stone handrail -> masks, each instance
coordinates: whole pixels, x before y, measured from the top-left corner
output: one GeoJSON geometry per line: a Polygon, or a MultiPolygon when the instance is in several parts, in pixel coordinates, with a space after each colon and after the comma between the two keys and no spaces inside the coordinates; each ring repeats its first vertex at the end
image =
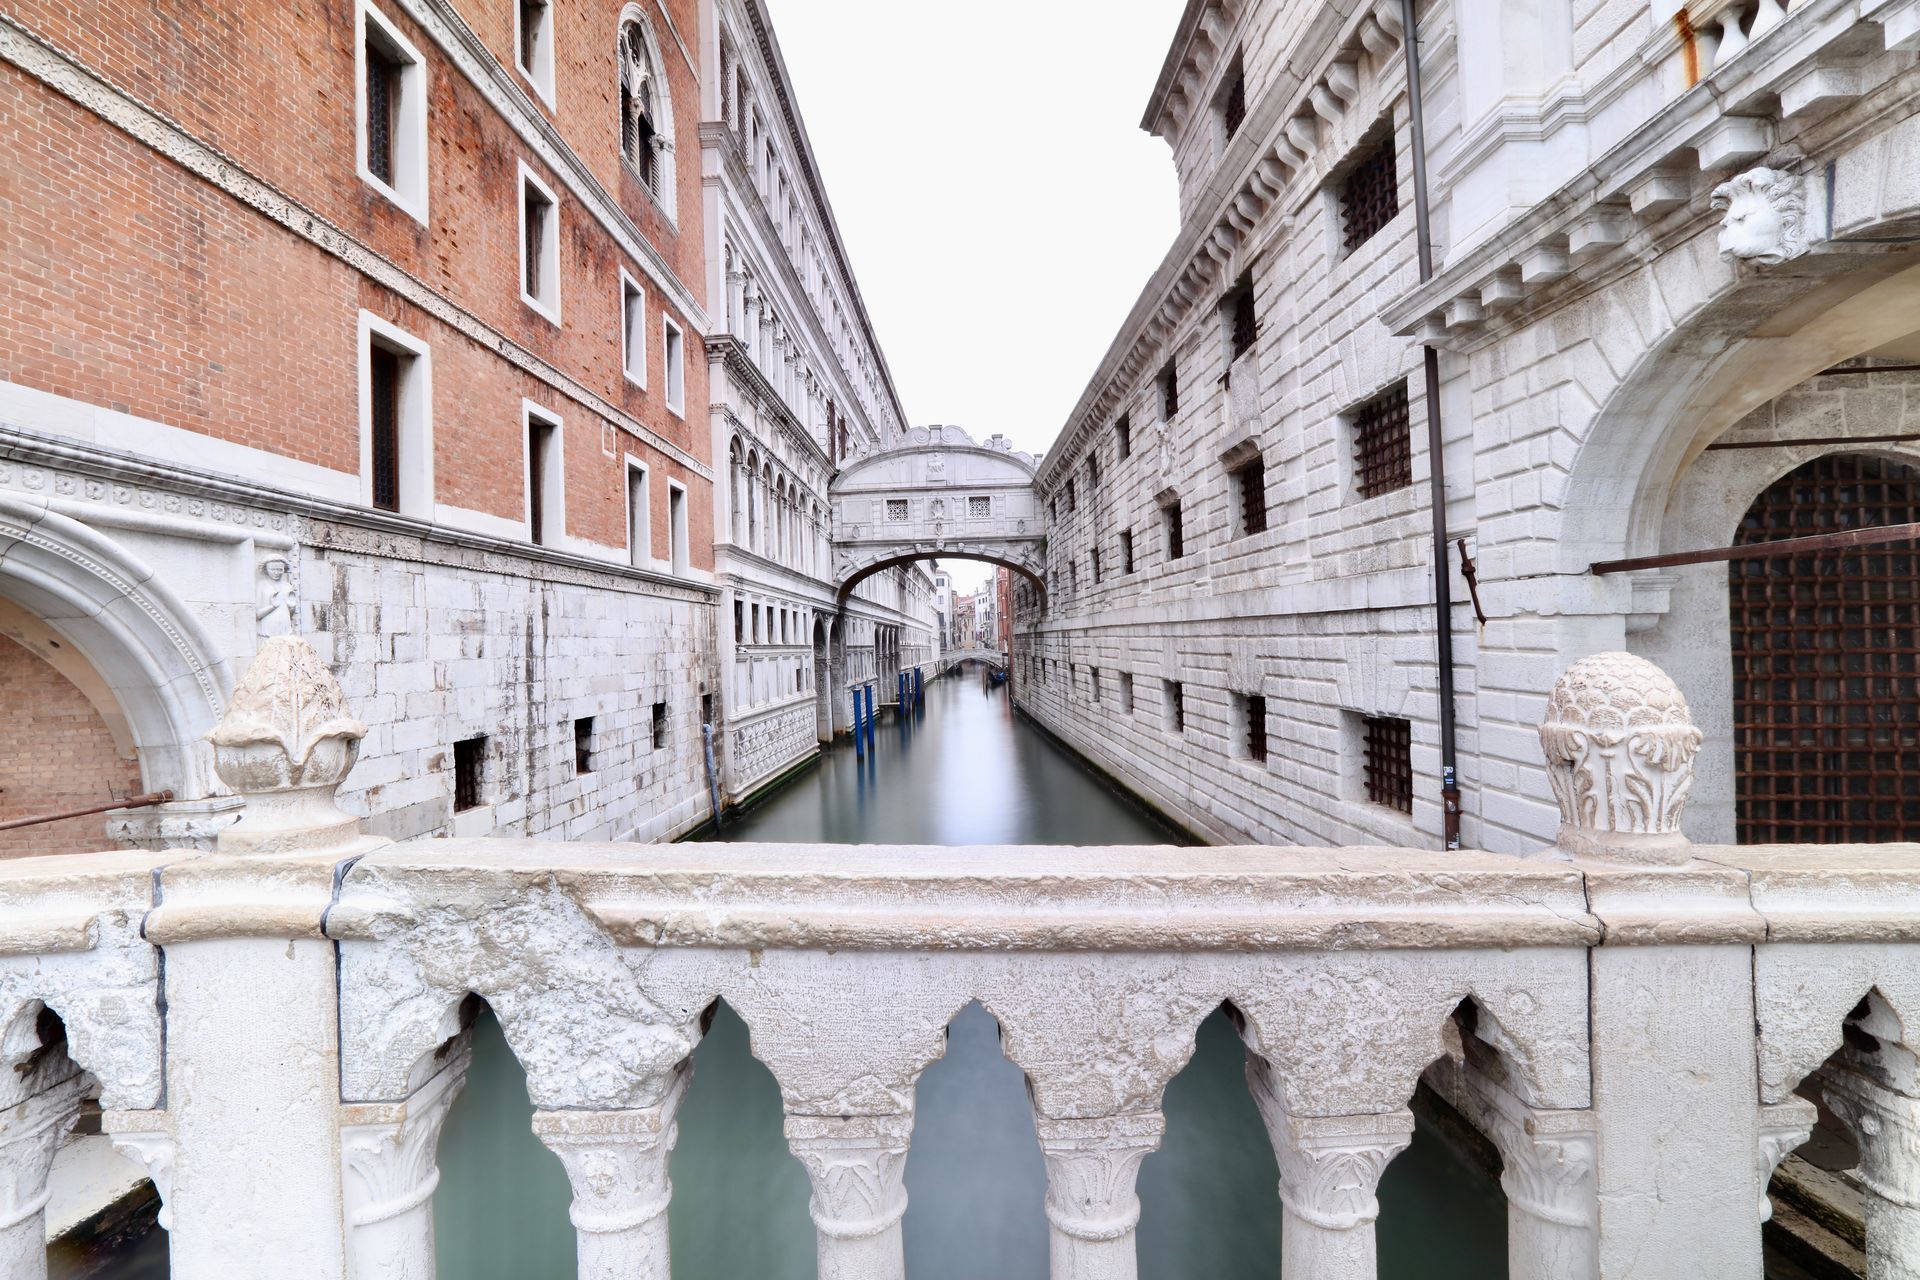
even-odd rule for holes
{"type": "Polygon", "coordinates": [[[113,1142],[144,1161],[161,1193],[176,1278],[432,1276],[434,1148],[466,1069],[472,995],[487,1001],[526,1073],[536,1132],[568,1170],[583,1280],[667,1278],[668,1157],[704,1011],[721,998],[741,1015],[782,1094],[788,1143],[811,1177],[821,1277],[899,1280],[915,1085],[959,1009],[977,1000],[1000,1022],[1004,1052],[1026,1075],[1046,1169],[1055,1280],[1126,1280],[1134,1275],[1135,1173],[1162,1135],[1161,1097],[1210,1012],[1229,1002],[1247,1047],[1248,1079],[1281,1168],[1282,1280],[1373,1277],[1377,1179],[1411,1135],[1410,1098],[1424,1079],[1487,1136],[1502,1155],[1513,1277],[1758,1277],[1770,1171],[1811,1129],[1814,1092],[1861,1137],[1870,1252],[1892,1277],[1920,1251],[1920,1096],[1908,1030],[1920,1007],[1920,848],[1689,847],[1677,830],[1696,738],[1677,690],[1645,662],[1611,654],[1577,664],[1555,689],[1542,744],[1568,819],[1560,847],[1533,858],[1381,848],[969,848],[572,844],[527,840],[372,842],[332,804],[360,732],[310,649],[283,637],[267,643],[214,740],[222,777],[247,796],[246,816],[213,854],[94,854],[0,862],[0,1049],[20,1070],[0,1074],[0,1278],[42,1278],[46,1164],[84,1097],[97,1094],[113,1142]]]}

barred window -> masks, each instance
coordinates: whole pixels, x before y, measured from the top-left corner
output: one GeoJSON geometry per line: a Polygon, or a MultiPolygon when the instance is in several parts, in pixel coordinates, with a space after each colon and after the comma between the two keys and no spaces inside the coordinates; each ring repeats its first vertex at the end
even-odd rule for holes
{"type": "Polygon", "coordinates": [[[886,504],[886,517],[888,521],[894,522],[906,521],[909,517],[909,502],[905,499],[887,499],[886,504]]]}
{"type": "Polygon", "coordinates": [[[584,774],[594,770],[593,748],[594,717],[581,717],[574,720],[574,752],[576,773],[584,774]]]}
{"type": "Polygon", "coordinates": [[[401,65],[391,57],[380,41],[370,36],[366,42],[364,53],[366,73],[366,140],[367,166],[372,175],[389,186],[395,185],[394,158],[395,108],[400,94],[401,65]]]}
{"type": "Polygon", "coordinates": [[[1264,533],[1268,527],[1264,460],[1257,456],[1231,472],[1239,513],[1240,531],[1244,536],[1264,533]]]}
{"type": "Polygon", "coordinates": [[[1235,700],[1242,720],[1242,742],[1245,758],[1263,764],[1268,759],[1267,707],[1264,695],[1236,696],[1235,700]]]}
{"type": "Polygon", "coordinates": [[[1133,675],[1123,672],[1118,674],[1119,699],[1120,709],[1123,714],[1131,715],[1134,710],[1134,696],[1133,675]]]}
{"type": "Polygon", "coordinates": [[[401,357],[389,349],[375,345],[368,350],[372,474],[371,478],[373,506],[388,511],[399,511],[399,436],[401,357]]]}
{"type": "Polygon", "coordinates": [[[1097,454],[1089,453],[1087,460],[1087,473],[1090,491],[1097,489],[1100,483],[1100,468],[1097,454]]]}
{"type": "Polygon", "coordinates": [[[1355,460],[1356,492],[1360,498],[1369,498],[1412,484],[1409,403],[1407,383],[1403,380],[1358,406],[1349,416],[1355,460]]]}
{"type": "Polygon", "coordinates": [[[1101,556],[1098,547],[1090,550],[1090,565],[1092,580],[1095,585],[1101,584],[1102,578],[1101,556]]]}
{"type": "Polygon", "coordinates": [[[1222,105],[1222,120],[1225,138],[1229,140],[1236,134],[1246,115],[1246,89],[1244,71],[1235,63],[1222,105]]]}
{"type": "Polygon", "coordinates": [[[1159,376],[1163,413],[1166,420],[1171,422],[1179,412],[1179,392],[1176,362],[1170,359],[1159,376]]]}
{"type": "Polygon", "coordinates": [[[968,500],[968,514],[970,518],[983,519],[991,516],[991,496],[970,496],[968,500]]]}
{"type": "Polygon", "coordinates": [[[1167,553],[1169,560],[1176,560],[1184,556],[1184,546],[1182,512],[1181,504],[1177,501],[1167,504],[1163,509],[1163,517],[1166,526],[1167,546],[1167,553]]]}
{"type": "Polygon", "coordinates": [[[1065,493],[1067,510],[1070,515],[1077,511],[1077,496],[1075,480],[1069,479],[1066,484],[1065,493]]]}
{"type": "Polygon", "coordinates": [[[482,802],[481,795],[482,770],[487,739],[483,736],[456,741],[453,748],[455,770],[453,806],[455,813],[479,807],[482,802]]]}
{"type": "Polygon", "coordinates": [[[1411,814],[1413,798],[1413,777],[1411,761],[1411,728],[1409,720],[1387,717],[1363,716],[1362,720],[1364,753],[1364,779],[1368,801],[1411,814]]]}
{"type": "Polygon", "coordinates": [[[1390,222],[1399,210],[1393,137],[1390,128],[1384,137],[1367,147],[1349,171],[1341,192],[1340,209],[1345,251],[1351,252],[1376,234],[1390,222]]]}
{"type": "Polygon", "coordinates": [[[1119,540],[1122,557],[1122,573],[1130,575],[1134,572],[1134,556],[1133,535],[1131,530],[1124,530],[1119,533],[1119,540]]]}
{"type": "Polygon", "coordinates": [[[1185,727],[1184,706],[1184,689],[1180,681],[1165,681],[1167,724],[1170,732],[1183,735],[1185,727]]]}
{"type": "Polygon", "coordinates": [[[1099,668],[1089,667],[1089,675],[1091,698],[1092,702],[1098,704],[1101,700],[1101,684],[1099,668]]]}
{"type": "Polygon", "coordinates": [[[1115,429],[1117,456],[1121,461],[1127,459],[1131,453],[1131,428],[1129,415],[1122,414],[1115,424],[1115,429]]]}
{"type": "Polygon", "coordinates": [[[1250,273],[1244,273],[1223,301],[1222,312],[1226,324],[1229,350],[1229,362],[1237,360],[1253,348],[1257,334],[1254,290],[1250,273]]]}
{"type": "Polygon", "coordinates": [[[651,741],[653,750],[659,750],[667,746],[668,728],[668,712],[667,703],[663,701],[652,704],[651,715],[651,741]]]}

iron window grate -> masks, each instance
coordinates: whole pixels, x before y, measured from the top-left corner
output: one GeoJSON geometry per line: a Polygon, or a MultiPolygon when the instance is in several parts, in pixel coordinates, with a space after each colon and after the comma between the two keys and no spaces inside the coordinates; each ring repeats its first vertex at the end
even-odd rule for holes
{"type": "MultiPolygon", "coordinates": [[[[1733,673],[1737,838],[1743,843],[1887,842],[1913,839],[1920,825],[1920,555],[1908,542],[1728,563],[1729,633],[1733,673]]],[[[1742,545],[1848,529],[1920,522],[1920,471],[1893,460],[1836,453],[1811,461],[1775,482],[1750,506],[1735,540],[1742,545]]]]}
{"type": "Polygon", "coordinates": [[[1134,560],[1133,533],[1129,530],[1120,532],[1119,538],[1122,555],[1122,573],[1129,575],[1134,573],[1134,560]]]}
{"type": "Polygon", "coordinates": [[[1254,458],[1235,470],[1234,476],[1239,498],[1242,532],[1247,535],[1264,533],[1268,527],[1264,459],[1254,458]]]}
{"type": "Polygon", "coordinates": [[[651,739],[652,749],[657,750],[663,749],[667,744],[668,721],[667,703],[663,701],[652,704],[651,715],[651,739]]]}
{"type": "Polygon", "coordinates": [[[1176,734],[1183,734],[1185,727],[1184,704],[1184,686],[1178,681],[1168,681],[1166,686],[1168,714],[1171,731],[1176,734]]]}
{"type": "Polygon", "coordinates": [[[1246,737],[1245,741],[1248,759],[1262,764],[1268,760],[1267,701],[1264,695],[1249,695],[1244,698],[1244,706],[1246,737]]]}
{"type": "Polygon", "coordinates": [[[1131,455],[1131,433],[1130,416],[1123,414],[1116,422],[1115,426],[1117,455],[1120,460],[1126,460],[1131,455]]]}
{"type": "Polygon", "coordinates": [[[370,38],[365,44],[367,156],[368,168],[372,175],[390,187],[394,181],[394,137],[395,107],[399,94],[400,65],[370,38]]]}
{"type": "Polygon", "coordinates": [[[454,760],[455,772],[453,805],[455,812],[470,810],[481,805],[481,779],[486,743],[485,737],[477,737],[454,742],[454,760]]]}
{"type": "Polygon", "coordinates": [[[1226,138],[1231,139],[1244,121],[1246,113],[1246,89],[1244,73],[1237,72],[1228,89],[1223,108],[1223,122],[1226,138]]]}
{"type": "Polygon", "coordinates": [[[1163,370],[1160,379],[1163,413],[1165,419],[1170,422],[1175,418],[1179,410],[1179,388],[1176,364],[1170,360],[1163,370]]]}
{"type": "Polygon", "coordinates": [[[399,479],[399,356],[386,348],[375,346],[369,349],[370,418],[373,506],[388,511],[397,511],[399,507],[398,487],[399,479]]]}
{"type": "Polygon", "coordinates": [[[1350,253],[1383,229],[1399,210],[1393,137],[1389,134],[1370,147],[1349,172],[1342,189],[1341,208],[1344,249],[1350,253]]]}
{"type": "Polygon", "coordinates": [[[1237,360],[1253,348],[1257,335],[1257,325],[1254,291],[1250,281],[1243,277],[1242,281],[1236,288],[1230,302],[1231,338],[1231,359],[1237,360]]]}
{"type": "Polygon", "coordinates": [[[574,720],[574,756],[576,773],[585,774],[593,771],[593,745],[594,717],[582,717],[574,720]]]}
{"type": "Polygon", "coordinates": [[[1413,778],[1411,760],[1411,726],[1409,721],[1397,718],[1365,716],[1363,720],[1365,786],[1368,800],[1410,814],[1413,800],[1413,778]]]}
{"type": "Polygon", "coordinates": [[[1350,416],[1355,461],[1356,491],[1361,498],[1371,498],[1412,484],[1410,418],[1407,384],[1404,380],[1360,405],[1350,416]]]}

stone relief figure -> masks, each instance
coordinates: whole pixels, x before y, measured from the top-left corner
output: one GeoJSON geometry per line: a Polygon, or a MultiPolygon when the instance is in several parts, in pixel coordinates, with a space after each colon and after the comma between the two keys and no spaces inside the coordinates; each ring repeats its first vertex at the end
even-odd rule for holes
{"type": "Polygon", "coordinates": [[[289,562],[284,556],[272,555],[261,561],[256,592],[256,627],[258,636],[262,638],[292,634],[295,630],[294,621],[296,602],[296,593],[289,562]]]}
{"type": "Polygon", "coordinates": [[[1757,166],[1716,187],[1711,194],[1712,209],[1724,212],[1718,242],[1723,260],[1748,260],[1772,266],[1806,252],[1805,197],[1803,180],[1793,173],[1757,166]]]}

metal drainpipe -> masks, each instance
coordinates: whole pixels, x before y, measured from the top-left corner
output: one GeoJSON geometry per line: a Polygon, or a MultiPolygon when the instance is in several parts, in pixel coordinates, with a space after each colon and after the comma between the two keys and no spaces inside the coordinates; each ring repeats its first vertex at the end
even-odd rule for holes
{"type": "MultiPolygon", "coordinates": [[[[1450,578],[1443,437],[1437,350],[1430,344],[1422,346],[1430,471],[1438,689],[1444,848],[1451,851],[1460,848],[1460,793],[1458,789],[1450,578]]],[[[1422,284],[1432,278],[1434,268],[1430,224],[1415,0],[1401,0],[1410,128],[1419,277],[1422,284]]]]}

